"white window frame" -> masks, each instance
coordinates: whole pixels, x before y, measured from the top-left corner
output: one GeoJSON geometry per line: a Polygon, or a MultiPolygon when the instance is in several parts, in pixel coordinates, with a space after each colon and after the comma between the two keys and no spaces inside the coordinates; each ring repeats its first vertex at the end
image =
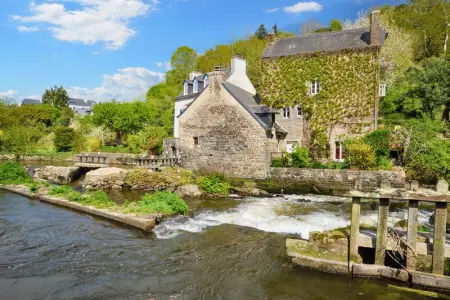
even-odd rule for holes
{"type": "Polygon", "coordinates": [[[188,84],[186,81],[184,84],[184,93],[183,91],[184,95],[188,95],[188,84]]]}
{"type": "Polygon", "coordinates": [[[195,79],[193,85],[193,93],[198,93],[198,81],[199,80],[195,79]]]}
{"type": "Polygon", "coordinates": [[[344,149],[343,142],[341,141],[335,141],[335,150],[333,154],[333,160],[336,162],[344,162],[344,149]],[[337,150],[339,145],[339,154],[337,158],[336,156],[337,150]]]}
{"type": "Polygon", "coordinates": [[[386,84],[385,82],[381,82],[380,84],[379,91],[379,96],[382,97],[386,96],[386,84]]]}
{"type": "Polygon", "coordinates": [[[310,82],[310,95],[316,95],[320,93],[320,81],[316,79],[314,79],[314,80],[310,82]]]}
{"type": "Polygon", "coordinates": [[[297,105],[296,108],[296,115],[297,117],[301,117],[303,114],[303,113],[302,109],[300,105],[297,105]]]}
{"type": "Polygon", "coordinates": [[[290,107],[284,107],[283,110],[283,118],[288,119],[290,118],[290,107]]]}

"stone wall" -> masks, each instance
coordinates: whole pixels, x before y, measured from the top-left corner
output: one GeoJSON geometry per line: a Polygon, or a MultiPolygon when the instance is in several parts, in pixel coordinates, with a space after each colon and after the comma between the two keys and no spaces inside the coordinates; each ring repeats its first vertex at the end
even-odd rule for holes
{"type": "Polygon", "coordinates": [[[240,177],[265,178],[267,170],[271,162],[270,153],[276,149],[276,141],[269,139],[265,130],[245,109],[241,104],[228,93],[222,85],[225,76],[220,72],[210,73],[210,85],[191,105],[180,118],[180,133],[179,150],[181,166],[193,170],[203,170],[209,172],[220,172],[229,176],[240,177]]]}
{"type": "MultiPolygon", "coordinates": [[[[287,189],[297,190],[307,192],[334,194],[354,189],[355,185],[355,180],[360,179],[362,182],[362,189],[369,191],[380,186],[382,181],[387,181],[391,183],[391,187],[398,188],[403,188],[405,184],[405,176],[404,172],[378,171],[337,170],[331,169],[313,169],[291,168],[270,168],[267,181],[272,184],[273,190],[281,186],[287,189]]],[[[271,185],[267,185],[267,188],[270,189],[271,185]]]]}

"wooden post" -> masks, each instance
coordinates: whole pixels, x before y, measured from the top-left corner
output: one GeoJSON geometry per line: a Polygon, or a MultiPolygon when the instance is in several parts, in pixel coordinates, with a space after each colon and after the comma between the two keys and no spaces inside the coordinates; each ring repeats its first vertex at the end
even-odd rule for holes
{"type": "Polygon", "coordinates": [[[358,253],[358,244],[357,242],[359,234],[360,216],[360,210],[361,198],[359,197],[353,197],[352,200],[351,226],[350,233],[350,260],[356,262],[358,261],[359,254],[358,253]]]}
{"type": "Polygon", "coordinates": [[[387,231],[388,223],[389,203],[390,199],[383,198],[379,200],[379,209],[378,216],[377,235],[376,241],[375,258],[375,265],[384,265],[385,261],[386,248],[387,244],[387,231]]]}
{"type": "Polygon", "coordinates": [[[408,247],[407,250],[407,270],[415,270],[416,262],[416,258],[414,253],[416,249],[417,226],[418,224],[418,207],[419,201],[415,200],[409,200],[408,217],[407,240],[408,247]]]}
{"type": "Polygon", "coordinates": [[[434,238],[433,243],[433,254],[432,273],[442,275],[444,274],[445,252],[445,236],[446,232],[447,212],[447,203],[437,202],[435,208],[434,238]]]}

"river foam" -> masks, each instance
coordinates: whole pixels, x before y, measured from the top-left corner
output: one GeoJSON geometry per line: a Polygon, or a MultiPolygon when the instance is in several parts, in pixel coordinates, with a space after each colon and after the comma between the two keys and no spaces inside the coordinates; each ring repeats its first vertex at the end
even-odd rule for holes
{"type": "MultiPolygon", "coordinates": [[[[184,232],[203,232],[207,227],[218,226],[224,224],[231,224],[249,227],[264,231],[297,235],[304,239],[308,239],[310,231],[319,231],[342,227],[349,225],[349,219],[336,213],[324,211],[316,211],[309,214],[289,216],[285,215],[280,215],[279,210],[286,206],[301,202],[329,202],[331,197],[301,195],[303,196],[283,196],[271,198],[248,198],[241,200],[223,200],[226,201],[238,201],[243,202],[236,207],[225,211],[202,210],[198,212],[191,217],[179,217],[167,220],[156,227],[153,231],[158,238],[165,239],[172,238],[184,232]]],[[[342,201],[345,199],[337,199],[342,201]]]]}

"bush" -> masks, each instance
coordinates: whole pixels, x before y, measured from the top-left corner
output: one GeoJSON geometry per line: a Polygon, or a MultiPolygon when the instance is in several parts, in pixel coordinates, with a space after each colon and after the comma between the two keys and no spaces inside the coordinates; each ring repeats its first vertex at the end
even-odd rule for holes
{"type": "Polygon", "coordinates": [[[181,197],[173,193],[169,192],[157,192],[153,194],[145,194],[139,202],[135,204],[133,203],[128,205],[128,207],[123,210],[127,213],[161,213],[167,215],[173,215],[177,214],[188,215],[188,207],[181,197]]]}
{"type": "Polygon", "coordinates": [[[60,196],[65,196],[69,194],[70,192],[74,192],[72,191],[74,190],[67,186],[52,186],[49,191],[49,195],[60,196]]]}
{"type": "Polygon", "coordinates": [[[208,194],[221,195],[228,195],[229,193],[230,185],[224,179],[224,177],[219,174],[213,174],[213,175],[201,177],[198,180],[198,184],[201,189],[208,194]]]}
{"type": "Polygon", "coordinates": [[[34,193],[38,192],[39,188],[40,188],[39,185],[33,182],[34,183],[29,184],[28,187],[29,192],[34,193]]]}
{"type": "Polygon", "coordinates": [[[370,146],[375,152],[376,156],[389,156],[390,150],[390,131],[386,129],[379,129],[370,133],[364,137],[364,142],[370,146]]]}
{"type": "Polygon", "coordinates": [[[358,168],[361,170],[368,170],[374,167],[375,163],[375,154],[372,148],[367,144],[362,141],[361,139],[346,142],[346,158],[345,158],[347,162],[351,168],[358,168]]]}
{"type": "Polygon", "coordinates": [[[61,152],[68,152],[72,150],[74,142],[75,136],[75,132],[72,128],[64,127],[57,127],[54,132],[55,132],[54,145],[56,149],[56,151],[61,152]]]}
{"type": "Polygon", "coordinates": [[[145,152],[154,155],[160,155],[163,151],[163,140],[169,136],[165,127],[146,126],[144,129],[136,134],[128,135],[126,139],[126,143],[130,152],[138,154],[145,152]]]}
{"type": "Polygon", "coordinates": [[[297,147],[294,152],[293,151],[290,155],[292,167],[300,168],[304,168],[308,166],[310,161],[308,148],[307,149],[303,147],[297,147]]]}
{"type": "Polygon", "coordinates": [[[284,167],[283,160],[280,156],[279,158],[275,158],[272,160],[271,167],[280,167],[280,168],[284,167]]]}
{"type": "Polygon", "coordinates": [[[0,184],[19,184],[28,183],[32,181],[31,177],[23,167],[22,165],[16,162],[5,162],[1,164],[0,165],[0,184]]]}

